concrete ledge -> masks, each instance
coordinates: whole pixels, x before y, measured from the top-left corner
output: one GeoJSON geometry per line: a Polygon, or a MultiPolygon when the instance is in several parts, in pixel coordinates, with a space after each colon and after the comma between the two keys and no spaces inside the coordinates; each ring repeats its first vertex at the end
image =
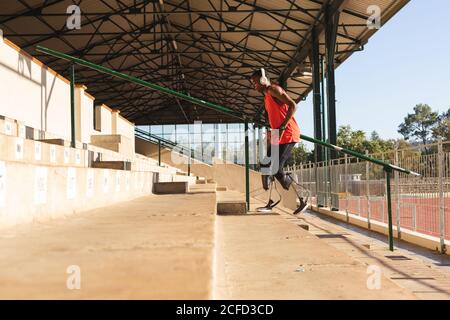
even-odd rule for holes
{"type": "Polygon", "coordinates": [[[235,201],[222,201],[217,203],[217,214],[220,215],[243,215],[247,213],[246,202],[238,201],[239,200],[235,201]]]}
{"type": "Polygon", "coordinates": [[[114,151],[126,156],[134,156],[134,146],[131,140],[123,135],[119,135],[115,134],[116,135],[91,135],[91,145],[110,150],[114,151]]]}
{"type": "Polygon", "coordinates": [[[246,204],[245,195],[240,192],[233,190],[225,191],[221,192],[216,190],[217,208],[217,215],[245,215],[247,212],[247,208],[246,204]]]}
{"type": "Polygon", "coordinates": [[[130,171],[131,169],[131,162],[123,161],[95,161],[92,163],[92,167],[95,168],[111,169],[120,170],[125,170],[130,171]]]}
{"type": "MultiPolygon", "coordinates": [[[[340,211],[332,211],[328,208],[319,208],[315,206],[311,206],[311,210],[344,222],[364,228],[387,236],[389,233],[388,225],[378,221],[371,220],[369,225],[367,218],[363,218],[353,214],[349,213],[347,218],[347,213],[340,211]]],[[[400,239],[407,242],[426,248],[437,251],[440,251],[440,240],[439,238],[423,234],[402,228],[401,230],[400,239]]],[[[397,231],[397,227],[393,225],[394,237],[395,238],[399,239],[399,235],[397,231]]],[[[447,248],[450,246],[450,241],[445,240],[445,244],[447,248]]],[[[450,250],[446,250],[445,254],[450,255],[450,250]]]]}
{"type": "Polygon", "coordinates": [[[182,194],[187,193],[188,187],[188,182],[156,182],[158,183],[154,183],[153,188],[154,188],[153,192],[156,194],[182,194]]]}
{"type": "Polygon", "coordinates": [[[122,142],[124,137],[120,135],[113,135],[99,134],[97,135],[92,135],[91,138],[91,144],[95,145],[98,143],[102,144],[105,143],[120,143],[122,142]]]}
{"type": "Polygon", "coordinates": [[[65,139],[40,139],[42,140],[37,140],[39,141],[50,144],[58,145],[61,146],[70,147],[71,143],[68,141],[63,140],[65,139]]]}
{"type": "Polygon", "coordinates": [[[0,161],[0,183],[1,187],[0,194],[0,230],[4,227],[32,222],[40,222],[59,217],[69,216],[75,213],[133,199],[151,194],[153,179],[153,172],[135,172],[115,170],[60,166],[40,166],[17,162],[0,161]]]}

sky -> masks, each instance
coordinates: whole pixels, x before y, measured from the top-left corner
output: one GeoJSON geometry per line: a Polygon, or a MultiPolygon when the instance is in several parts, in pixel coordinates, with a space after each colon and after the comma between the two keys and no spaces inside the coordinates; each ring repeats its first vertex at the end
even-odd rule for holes
{"type": "MultiPolygon", "coordinates": [[[[336,70],[336,98],[337,126],[350,125],[352,129],[366,131],[368,138],[375,129],[382,139],[403,138],[397,131],[399,125],[408,113],[412,113],[415,105],[421,103],[429,104],[433,110],[441,112],[450,109],[450,0],[412,0],[369,39],[364,51],[356,52],[336,70]]],[[[313,116],[312,93],[304,101],[299,103],[295,115],[303,134],[313,136],[313,116]]]]}

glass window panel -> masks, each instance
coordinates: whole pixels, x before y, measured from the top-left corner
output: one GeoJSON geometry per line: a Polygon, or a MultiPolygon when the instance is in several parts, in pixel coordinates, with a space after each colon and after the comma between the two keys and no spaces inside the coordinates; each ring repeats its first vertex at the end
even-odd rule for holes
{"type": "Polygon", "coordinates": [[[165,125],[164,124],[163,129],[164,134],[172,134],[175,130],[175,125],[165,125]]]}
{"type": "Polygon", "coordinates": [[[227,125],[225,124],[219,124],[219,132],[224,133],[228,132],[227,131],[227,125]]]}
{"type": "Polygon", "coordinates": [[[151,132],[152,134],[161,135],[162,133],[162,126],[160,125],[152,125],[151,128],[151,132]]]}
{"type": "Polygon", "coordinates": [[[203,142],[207,142],[212,143],[215,141],[215,137],[214,133],[204,133],[203,136],[203,142]]]}
{"type": "Polygon", "coordinates": [[[239,124],[228,124],[228,132],[235,132],[239,131],[239,124]]]}

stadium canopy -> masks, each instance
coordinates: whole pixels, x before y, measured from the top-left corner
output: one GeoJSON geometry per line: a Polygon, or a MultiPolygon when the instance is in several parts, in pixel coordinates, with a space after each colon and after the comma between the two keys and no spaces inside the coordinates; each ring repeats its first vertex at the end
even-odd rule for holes
{"type": "MultiPolygon", "coordinates": [[[[0,1],[0,26],[5,37],[61,74],[68,75],[68,62],[35,52],[36,45],[48,47],[140,78],[244,113],[250,119],[264,119],[262,96],[252,89],[249,77],[255,69],[265,68],[271,78],[284,86],[292,97],[300,101],[313,89],[312,78],[307,76],[312,67],[311,54],[314,38],[318,40],[318,55],[324,58],[331,49],[334,62],[333,71],[356,51],[361,51],[369,39],[378,30],[367,28],[368,8],[375,5],[381,9],[381,26],[407,4],[408,0],[166,0],[100,0],[96,1],[44,0],[0,1]],[[67,9],[72,4],[79,5],[81,12],[81,29],[67,29],[67,9]],[[327,39],[326,28],[334,27],[334,35],[327,39]]],[[[78,66],[76,72],[76,82],[88,86],[88,92],[96,97],[96,103],[104,103],[113,108],[121,110],[121,114],[138,125],[188,123],[200,120],[206,123],[237,122],[234,118],[214,110],[203,108],[156,91],[78,66]]]]}

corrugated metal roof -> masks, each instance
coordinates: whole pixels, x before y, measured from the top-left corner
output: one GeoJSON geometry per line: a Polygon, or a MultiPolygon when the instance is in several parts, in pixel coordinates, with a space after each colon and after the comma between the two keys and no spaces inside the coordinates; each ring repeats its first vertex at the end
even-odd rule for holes
{"type": "MultiPolygon", "coordinates": [[[[302,45],[310,43],[310,30],[313,25],[323,25],[325,4],[335,5],[343,0],[240,0],[164,0],[162,5],[157,2],[145,0],[117,0],[81,1],[82,25],[81,30],[69,30],[65,27],[67,16],[67,7],[77,1],[63,0],[5,0],[0,2],[0,25],[6,37],[62,74],[66,73],[67,63],[50,57],[37,55],[34,49],[38,44],[98,63],[173,89],[179,90],[212,102],[245,112],[250,119],[260,116],[262,97],[252,89],[248,76],[256,69],[264,67],[275,80],[283,74],[302,45]]],[[[96,101],[122,110],[124,116],[138,124],[177,123],[198,120],[209,122],[228,122],[236,120],[225,115],[181,102],[185,115],[180,110],[180,106],[173,98],[85,69],[77,68],[77,80],[88,86],[88,91],[96,97],[96,101]]],[[[383,24],[404,6],[409,0],[344,0],[341,9],[337,40],[337,67],[353,53],[345,51],[357,49],[366,42],[376,30],[369,30],[366,25],[368,5],[378,5],[382,11],[381,20],[383,24]]],[[[300,99],[310,91],[311,81],[292,78],[289,72],[286,89],[293,98],[300,99]]],[[[308,53],[294,64],[309,64],[308,53]]],[[[319,52],[325,53],[323,33],[319,52]]]]}

